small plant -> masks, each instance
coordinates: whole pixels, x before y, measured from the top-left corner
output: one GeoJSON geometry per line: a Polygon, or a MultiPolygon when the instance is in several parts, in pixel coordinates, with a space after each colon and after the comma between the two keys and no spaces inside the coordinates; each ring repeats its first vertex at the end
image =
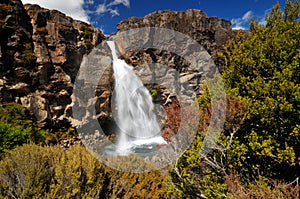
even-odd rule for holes
{"type": "Polygon", "coordinates": [[[22,61],[23,60],[25,65],[27,66],[31,66],[35,65],[36,59],[37,59],[34,53],[32,48],[32,44],[30,43],[25,43],[24,45],[24,49],[22,57],[22,61]]]}
{"type": "Polygon", "coordinates": [[[154,99],[157,97],[158,93],[157,89],[154,88],[150,90],[150,92],[153,100],[154,99]]]}

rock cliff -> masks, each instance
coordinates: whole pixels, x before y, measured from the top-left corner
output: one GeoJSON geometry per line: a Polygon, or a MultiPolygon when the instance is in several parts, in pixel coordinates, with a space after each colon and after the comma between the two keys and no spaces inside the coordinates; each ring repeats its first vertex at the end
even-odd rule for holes
{"type": "MultiPolygon", "coordinates": [[[[231,27],[230,21],[225,20],[214,17],[209,17],[203,12],[199,10],[191,9],[183,12],[167,11],[159,11],[149,14],[142,18],[132,17],[121,22],[117,25],[118,31],[116,36],[124,34],[132,29],[139,28],[137,31],[143,29],[140,34],[130,33],[128,37],[132,38],[137,41],[141,41],[142,45],[149,46],[150,43],[163,47],[168,46],[176,50],[178,46],[180,50],[175,53],[166,50],[148,47],[143,49],[135,50],[126,49],[126,46],[130,46],[131,40],[125,36],[120,41],[120,51],[124,51],[123,57],[130,65],[137,66],[134,69],[140,76],[153,82],[153,79],[163,79],[161,84],[151,84],[147,86],[153,91],[155,91],[157,100],[162,104],[167,115],[162,131],[165,138],[169,139],[172,134],[177,132],[181,122],[185,116],[180,110],[183,104],[178,104],[179,93],[182,101],[187,101],[191,96],[196,97],[201,95],[201,86],[207,76],[214,73],[217,68],[221,69],[223,62],[216,57],[216,51],[223,51],[223,46],[229,39],[234,37],[231,27]],[[170,29],[184,34],[182,35],[162,30],[148,29],[145,27],[154,27],[170,29]],[[191,63],[194,57],[198,58],[196,66],[191,63]],[[173,114],[182,116],[180,119],[173,118],[173,114]],[[198,49],[195,45],[195,41],[203,47],[198,49]],[[177,73],[177,78],[174,82],[174,77],[177,73]],[[149,63],[156,63],[156,65],[149,65],[149,63]],[[146,70],[148,75],[144,75],[146,70]]],[[[138,42],[133,45],[140,45],[138,42]]]]}
{"type": "MultiPolygon", "coordinates": [[[[89,54],[93,48],[107,38],[101,32],[101,31],[88,24],[73,19],[58,11],[45,9],[37,5],[28,4],[23,6],[20,0],[0,0],[0,98],[1,102],[16,101],[35,114],[39,126],[54,131],[71,126],[70,117],[74,102],[73,93],[74,82],[84,55],[89,54]]],[[[216,17],[208,17],[204,12],[192,9],[183,12],[165,11],[154,12],[142,18],[133,17],[118,23],[118,34],[124,31],[140,27],[159,27],[172,29],[187,35],[198,42],[204,47],[203,52],[207,52],[217,63],[216,50],[222,50],[222,45],[233,36],[230,22],[216,17]]],[[[150,63],[159,63],[179,72],[179,82],[188,83],[200,95],[200,87],[205,71],[201,74],[190,69],[187,60],[173,53],[157,49],[148,48],[137,51],[130,51],[120,55],[129,63],[134,66],[150,63]]],[[[107,121],[111,120],[110,101],[112,93],[112,70],[108,69],[100,81],[101,85],[96,90],[96,113],[99,120],[109,129],[107,121]]],[[[159,85],[146,85],[154,91],[154,95],[161,95],[161,103],[165,106],[173,102],[173,110],[177,103],[171,93],[159,85]],[[162,91],[155,94],[156,89],[162,91]]],[[[169,69],[163,73],[169,74],[173,73],[169,69]]],[[[201,65],[207,65],[212,64],[205,61],[201,65]]],[[[209,60],[209,58],[205,55],[202,59],[209,60]]],[[[137,66],[136,72],[141,73],[137,66]]],[[[170,110],[165,111],[171,114],[170,110]]],[[[88,77],[88,73],[83,75],[88,77]]]]}
{"type": "Polygon", "coordinates": [[[117,27],[118,31],[125,31],[133,28],[148,27],[155,27],[168,28],[182,33],[187,35],[201,44],[215,60],[215,54],[217,49],[221,49],[228,39],[233,37],[233,34],[230,21],[222,19],[215,17],[209,17],[202,11],[194,9],[189,9],[189,10],[178,12],[180,11],[172,11],[168,10],[164,11],[159,11],[149,14],[142,18],[134,17],[129,18],[119,23],[117,27]]]}
{"type": "Polygon", "coordinates": [[[80,21],[75,20],[56,10],[48,10],[36,5],[22,5],[21,1],[15,0],[1,1],[1,8],[6,12],[1,12],[1,17],[0,21],[1,25],[0,31],[1,37],[1,49],[0,58],[1,68],[0,85],[1,93],[0,98],[2,102],[9,101],[15,101],[20,103],[35,115],[39,126],[53,130],[64,127],[68,128],[69,122],[66,118],[71,115],[71,97],[73,90],[73,84],[82,60],[83,55],[89,53],[93,47],[100,43],[105,37],[99,30],[90,25],[80,21]]]}

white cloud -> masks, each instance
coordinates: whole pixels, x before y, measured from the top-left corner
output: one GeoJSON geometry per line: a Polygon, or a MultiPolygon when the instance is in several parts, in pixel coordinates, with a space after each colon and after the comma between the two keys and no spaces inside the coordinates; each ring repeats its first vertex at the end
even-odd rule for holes
{"type": "Polygon", "coordinates": [[[265,18],[261,18],[263,19],[259,20],[258,24],[265,26],[267,24],[265,18]]]}
{"type": "Polygon", "coordinates": [[[112,17],[121,15],[120,14],[119,11],[116,7],[118,5],[123,5],[129,8],[130,6],[130,0],[114,0],[109,3],[106,3],[106,0],[104,4],[99,4],[95,12],[98,14],[102,14],[109,13],[112,17]]]}
{"type": "Polygon", "coordinates": [[[265,19],[267,15],[269,15],[272,9],[273,8],[270,8],[264,11],[264,15],[259,17],[259,22],[257,22],[261,25],[264,25],[265,27],[266,23],[266,20],[265,19]]]}
{"type": "Polygon", "coordinates": [[[120,15],[118,10],[117,8],[113,9],[108,5],[102,4],[98,5],[98,6],[96,10],[96,13],[99,14],[103,14],[107,12],[109,12],[110,13],[112,17],[117,16],[119,16],[120,15]]]}
{"type": "Polygon", "coordinates": [[[103,13],[107,12],[107,7],[105,6],[107,5],[102,4],[98,5],[98,6],[96,10],[96,13],[99,14],[103,14],[103,13]]]}
{"type": "Polygon", "coordinates": [[[110,14],[113,16],[111,17],[118,16],[120,15],[118,9],[111,9],[110,12],[110,14]]]}
{"type": "Polygon", "coordinates": [[[233,18],[231,21],[233,28],[234,29],[246,29],[245,26],[246,25],[248,25],[250,21],[253,16],[253,12],[250,10],[248,11],[240,18],[233,18]]]}
{"type": "MultiPolygon", "coordinates": [[[[58,10],[75,19],[83,21],[89,23],[89,18],[86,12],[83,8],[84,2],[85,4],[84,0],[62,0],[64,1],[56,0],[22,0],[23,4],[29,3],[30,4],[37,4],[41,6],[42,7],[50,9],[54,9],[58,10]]],[[[89,0],[88,3],[93,3],[93,0],[89,0]]]]}
{"type": "Polygon", "coordinates": [[[114,0],[114,1],[108,4],[108,6],[112,6],[122,4],[127,7],[130,7],[130,1],[128,0],[114,0]]]}
{"type": "Polygon", "coordinates": [[[243,15],[242,20],[250,20],[253,14],[252,11],[249,11],[247,12],[243,15]]]}

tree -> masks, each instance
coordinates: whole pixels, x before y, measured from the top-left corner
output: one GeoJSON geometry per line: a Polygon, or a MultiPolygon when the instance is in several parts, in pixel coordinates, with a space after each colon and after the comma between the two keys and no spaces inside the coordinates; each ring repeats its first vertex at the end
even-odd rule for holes
{"type": "Polygon", "coordinates": [[[298,0],[294,1],[287,1],[283,12],[277,2],[266,19],[266,26],[258,25],[252,22],[251,31],[248,37],[242,42],[237,43],[231,42],[227,47],[227,51],[226,58],[227,66],[223,74],[224,79],[230,93],[243,99],[247,106],[247,116],[245,121],[241,126],[236,136],[235,140],[241,144],[245,145],[245,150],[239,159],[242,162],[241,167],[237,167],[243,174],[245,179],[254,178],[259,174],[270,177],[287,180],[293,180],[300,175],[300,153],[299,149],[300,143],[299,131],[300,123],[300,45],[300,24],[298,20],[300,15],[300,5],[298,0]]]}
{"type": "MultiPolygon", "coordinates": [[[[232,182],[244,189],[254,190],[260,188],[259,193],[252,195],[247,190],[248,198],[259,196],[264,192],[276,197],[287,192],[278,190],[273,187],[287,187],[295,184],[284,184],[288,182],[296,182],[300,174],[300,39],[300,28],[299,15],[300,7],[299,0],[292,1],[288,0],[283,11],[277,3],[266,17],[266,25],[260,25],[252,19],[250,31],[238,32],[236,39],[232,40],[225,46],[226,52],[217,54],[225,61],[226,65],[223,69],[222,75],[225,82],[227,96],[227,113],[225,125],[217,144],[211,153],[205,156],[198,153],[201,148],[205,130],[210,117],[210,104],[209,95],[205,94],[199,98],[200,111],[203,115],[198,134],[193,145],[171,169],[171,177],[172,185],[170,189],[179,195],[189,198],[202,195],[208,198],[223,198],[227,195],[232,197],[232,182]],[[233,179],[238,179],[238,182],[227,180],[234,175],[233,179]],[[279,184],[273,181],[280,180],[279,184]]],[[[292,193],[295,194],[299,191],[299,185],[292,193]]]]}

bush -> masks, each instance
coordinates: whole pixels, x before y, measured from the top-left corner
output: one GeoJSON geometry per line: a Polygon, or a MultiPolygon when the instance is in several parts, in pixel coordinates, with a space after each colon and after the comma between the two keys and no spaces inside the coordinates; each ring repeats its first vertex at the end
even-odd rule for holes
{"type": "Polygon", "coordinates": [[[0,153],[3,153],[4,151],[5,150],[14,148],[16,146],[21,145],[25,143],[29,142],[30,129],[25,129],[20,126],[13,127],[9,124],[1,124],[0,122],[0,153]]]}
{"type": "Polygon", "coordinates": [[[0,196],[6,196],[10,198],[95,198],[101,189],[103,182],[104,169],[92,155],[88,153],[85,149],[79,146],[72,146],[66,152],[57,146],[51,147],[43,147],[31,144],[27,145],[27,144],[7,152],[6,156],[0,163],[0,196]]]}
{"type": "Polygon", "coordinates": [[[7,103],[0,105],[0,110],[1,114],[0,119],[0,154],[7,150],[11,149],[19,145],[30,142],[39,143],[43,142],[45,138],[45,132],[37,128],[32,120],[25,114],[24,109],[20,104],[12,103],[7,103]]]}
{"type": "Polygon", "coordinates": [[[35,66],[37,57],[36,56],[33,51],[32,46],[32,44],[30,43],[26,43],[25,45],[24,43],[24,48],[22,56],[22,60],[24,61],[25,66],[27,66],[31,67],[35,66]]]}
{"type": "Polygon", "coordinates": [[[237,173],[233,171],[226,177],[226,183],[228,187],[228,193],[227,197],[233,199],[241,198],[245,199],[260,198],[272,199],[299,198],[300,192],[299,179],[297,178],[294,182],[290,183],[286,183],[282,181],[276,181],[269,179],[264,178],[260,176],[259,179],[253,182],[249,185],[245,185],[245,184],[241,182],[241,177],[237,173]]]}
{"type": "Polygon", "coordinates": [[[257,179],[258,171],[265,177],[289,181],[294,179],[300,175],[300,154],[299,148],[300,144],[299,133],[300,103],[300,58],[299,49],[300,43],[300,24],[298,20],[300,16],[300,4],[298,0],[293,2],[288,0],[283,12],[277,2],[266,19],[266,26],[258,25],[256,21],[252,21],[250,34],[243,40],[239,42],[231,42],[227,47],[227,51],[226,58],[227,66],[224,70],[223,76],[229,93],[241,99],[246,104],[247,110],[245,121],[241,124],[240,129],[236,132],[230,152],[232,155],[238,151],[243,152],[233,158],[228,160],[237,171],[241,174],[244,179],[252,180],[257,179]]]}
{"type": "MultiPolygon", "coordinates": [[[[32,144],[25,144],[6,153],[5,157],[0,162],[0,197],[17,198],[110,198],[165,198],[165,192],[164,177],[157,171],[139,174],[122,172],[102,166],[94,156],[81,146],[71,146],[69,149],[65,150],[57,146],[43,147],[32,144]]],[[[138,161],[135,158],[134,162],[138,161]]]]}
{"type": "MultiPolygon", "coordinates": [[[[209,125],[211,113],[211,102],[207,93],[198,99],[201,117],[199,131],[191,148],[185,152],[171,170],[170,186],[169,191],[175,191],[180,197],[191,198],[200,197],[215,198],[223,198],[227,197],[236,198],[299,198],[299,187],[291,182],[300,177],[300,133],[299,119],[300,115],[300,64],[299,60],[300,32],[300,4],[299,0],[292,1],[288,0],[283,12],[277,3],[266,18],[266,27],[252,20],[250,32],[246,35],[240,32],[237,39],[230,42],[225,48],[225,54],[218,53],[226,63],[222,74],[227,92],[227,102],[222,105],[227,107],[226,121],[217,143],[212,147],[209,154],[204,155],[198,152],[202,151],[204,135],[209,125]],[[238,178],[230,178],[232,169],[236,171],[238,178]]],[[[216,140],[211,140],[213,144],[216,140]]]]}

